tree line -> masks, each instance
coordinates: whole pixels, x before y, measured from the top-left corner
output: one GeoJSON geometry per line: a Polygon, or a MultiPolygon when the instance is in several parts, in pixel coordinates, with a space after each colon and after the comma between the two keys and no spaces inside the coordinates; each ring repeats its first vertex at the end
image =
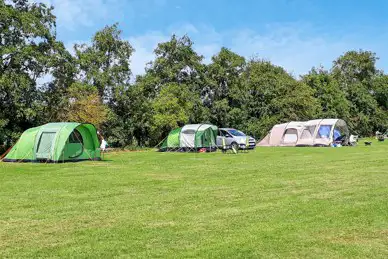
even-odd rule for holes
{"type": "Polygon", "coordinates": [[[96,32],[89,43],[75,44],[71,53],[56,36],[56,18],[53,14],[53,7],[26,0],[0,0],[0,142],[4,147],[13,145],[24,130],[49,122],[66,121],[89,122],[95,124],[112,147],[136,146],[154,146],[164,138],[170,130],[188,123],[211,123],[220,127],[235,127],[259,139],[263,137],[274,124],[294,120],[307,120],[317,118],[340,118],[345,120],[353,133],[369,137],[377,130],[382,131],[388,128],[388,75],[376,68],[377,57],[375,53],[363,50],[349,51],[334,60],[331,68],[317,67],[296,79],[284,69],[258,57],[247,59],[226,48],[221,48],[208,65],[204,63],[204,57],[194,50],[192,40],[187,36],[180,37],[173,35],[168,42],[160,42],[154,51],[155,58],[146,65],[144,74],[134,77],[131,72],[131,57],[135,50],[128,41],[124,40],[118,24],[107,26],[96,32]],[[50,79],[42,85],[37,83],[39,79],[48,75],[50,79]]]}

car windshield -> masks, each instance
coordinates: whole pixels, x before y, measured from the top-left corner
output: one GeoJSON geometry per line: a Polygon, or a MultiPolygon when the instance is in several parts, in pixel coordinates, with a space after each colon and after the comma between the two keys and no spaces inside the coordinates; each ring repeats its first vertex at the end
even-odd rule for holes
{"type": "Polygon", "coordinates": [[[242,132],[238,130],[232,129],[227,131],[234,136],[247,136],[242,132]]]}

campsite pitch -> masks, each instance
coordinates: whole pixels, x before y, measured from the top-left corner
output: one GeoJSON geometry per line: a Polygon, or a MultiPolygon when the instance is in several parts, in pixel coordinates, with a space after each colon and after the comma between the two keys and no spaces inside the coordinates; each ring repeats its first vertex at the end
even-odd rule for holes
{"type": "Polygon", "coordinates": [[[388,258],[388,143],[373,142],[372,146],[364,146],[362,141],[359,147],[339,148],[259,148],[248,153],[233,154],[211,153],[185,153],[129,152],[105,154],[105,161],[56,164],[30,164],[0,163],[0,258],[27,258],[46,257],[107,258],[115,257],[132,258],[185,258],[189,257],[210,258],[279,258],[355,258],[388,258]]]}

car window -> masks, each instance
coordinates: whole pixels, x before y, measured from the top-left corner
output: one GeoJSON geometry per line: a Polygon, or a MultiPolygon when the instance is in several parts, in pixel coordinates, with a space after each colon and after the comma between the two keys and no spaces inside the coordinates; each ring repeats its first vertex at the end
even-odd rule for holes
{"type": "Polygon", "coordinates": [[[242,137],[247,136],[242,132],[238,130],[232,129],[228,131],[230,132],[229,133],[233,135],[234,136],[239,136],[237,137],[241,136],[242,137]]]}
{"type": "Polygon", "coordinates": [[[228,137],[232,137],[231,134],[230,135],[227,131],[223,130],[220,130],[220,136],[228,137]]]}

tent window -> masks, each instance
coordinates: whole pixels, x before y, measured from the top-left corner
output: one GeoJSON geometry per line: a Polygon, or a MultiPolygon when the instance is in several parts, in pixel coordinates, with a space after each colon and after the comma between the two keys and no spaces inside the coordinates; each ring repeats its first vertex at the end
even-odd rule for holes
{"type": "Polygon", "coordinates": [[[43,132],[41,135],[40,139],[38,144],[37,153],[49,153],[51,149],[54,142],[55,136],[56,136],[56,132],[43,132]]]}
{"type": "Polygon", "coordinates": [[[287,129],[284,135],[283,139],[283,143],[296,143],[298,139],[297,130],[295,129],[287,129]]]}
{"type": "Polygon", "coordinates": [[[332,125],[321,125],[318,131],[317,137],[318,139],[327,138],[327,139],[330,138],[331,128],[332,130],[332,125]]]}
{"type": "Polygon", "coordinates": [[[313,138],[314,133],[315,129],[315,126],[307,126],[303,131],[301,137],[301,139],[309,139],[313,138]]]}
{"type": "Polygon", "coordinates": [[[188,129],[183,132],[181,133],[189,135],[193,135],[197,132],[196,131],[192,129],[188,129]]]}
{"type": "Polygon", "coordinates": [[[312,134],[311,133],[308,129],[304,129],[301,136],[301,139],[310,139],[312,138],[312,134]]]}
{"type": "Polygon", "coordinates": [[[70,134],[69,139],[69,143],[78,143],[83,144],[83,140],[82,136],[78,130],[74,129],[74,131],[70,134]]]}
{"type": "Polygon", "coordinates": [[[348,135],[346,126],[342,126],[338,125],[334,128],[333,135],[335,141],[339,141],[348,135]]]}

